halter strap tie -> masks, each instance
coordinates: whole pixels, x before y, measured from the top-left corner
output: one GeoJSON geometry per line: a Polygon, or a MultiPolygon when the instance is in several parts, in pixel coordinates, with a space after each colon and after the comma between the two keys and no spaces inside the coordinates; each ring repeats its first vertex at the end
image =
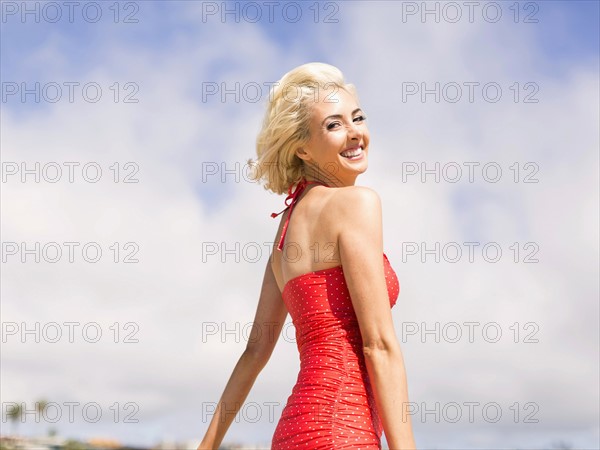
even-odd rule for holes
{"type": "Polygon", "coordinates": [[[305,189],[308,184],[320,184],[329,187],[328,185],[322,182],[318,181],[308,181],[303,177],[300,182],[296,185],[296,189],[292,191],[293,184],[292,186],[291,184],[288,190],[288,195],[284,202],[288,206],[278,213],[271,213],[271,217],[274,218],[286,211],[288,208],[290,211],[283,226],[279,242],[277,248],[282,251],[284,238],[286,233],[293,208],[297,201],[300,196],[305,189]],[[288,205],[288,200],[292,201],[288,205]]]}

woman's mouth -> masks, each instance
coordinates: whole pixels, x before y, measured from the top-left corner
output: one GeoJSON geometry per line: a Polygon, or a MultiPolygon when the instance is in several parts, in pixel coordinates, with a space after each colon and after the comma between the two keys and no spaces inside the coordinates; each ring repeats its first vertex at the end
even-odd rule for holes
{"type": "Polygon", "coordinates": [[[340,153],[341,156],[351,160],[354,160],[362,158],[363,154],[363,150],[362,146],[346,150],[340,153]]]}

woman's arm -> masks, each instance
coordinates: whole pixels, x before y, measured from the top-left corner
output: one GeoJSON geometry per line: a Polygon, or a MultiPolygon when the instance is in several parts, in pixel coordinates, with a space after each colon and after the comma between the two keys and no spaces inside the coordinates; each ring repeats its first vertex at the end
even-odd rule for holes
{"type": "Polygon", "coordinates": [[[383,239],[381,202],[376,192],[366,187],[356,186],[352,188],[339,191],[340,198],[335,203],[339,209],[339,224],[338,239],[340,255],[345,277],[359,325],[363,343],[363,352],[377,407],[390,449],[399,450],[416,449],[410,418],[407,414],[408,408],[408,390],[405,369],[401,350],[395,333],[385,278],[383,259],[383,239]]]}
{"type": "Polygon", "coordinates": [[[227,431],[250,391],[258,375],[269,360],[280,334],[287,315],[287,311],[273,273],[269,257],[266,267],[260,296],[254,321],[246,348],[239,359],[229,379],[204,437],[197,450],[206,449],[218,449],[227,431]]]}

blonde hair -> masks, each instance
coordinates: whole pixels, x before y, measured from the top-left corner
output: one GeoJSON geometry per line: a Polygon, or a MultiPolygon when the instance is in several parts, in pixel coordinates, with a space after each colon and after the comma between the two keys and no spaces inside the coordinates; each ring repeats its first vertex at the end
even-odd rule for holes
{"type": "Polygon", "coordinates": [[[342,72],[337,68],[329,64],[314,62],[299,66],[286,73],[271,89],[266,113],[256,143],[257,161],[247,160],[250,167],[249,175],[250,179],[258,182],[265,180],[264,188],[278,194],[287,193],[290,186],[297,183],[304,175],[304,161],[296,155],[295,151],[310,139],[309,129],[312,107],[319,97],[319,88],[328,89],[335,87],[346,90],[356,98],[356,90],[354,85],[345,83],[342,72]]]}

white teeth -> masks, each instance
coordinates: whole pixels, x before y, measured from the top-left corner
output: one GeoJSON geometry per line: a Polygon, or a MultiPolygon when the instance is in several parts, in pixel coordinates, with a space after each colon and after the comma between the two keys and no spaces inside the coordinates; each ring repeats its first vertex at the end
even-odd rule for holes
{"type": "Polygon", "coordinates": [[[340,154],[344,157],[350,158],[358,156],[362,153],[363,150],[362,147],[359,147],[359,148],[352,150],[345,151],[340,154]]]}

